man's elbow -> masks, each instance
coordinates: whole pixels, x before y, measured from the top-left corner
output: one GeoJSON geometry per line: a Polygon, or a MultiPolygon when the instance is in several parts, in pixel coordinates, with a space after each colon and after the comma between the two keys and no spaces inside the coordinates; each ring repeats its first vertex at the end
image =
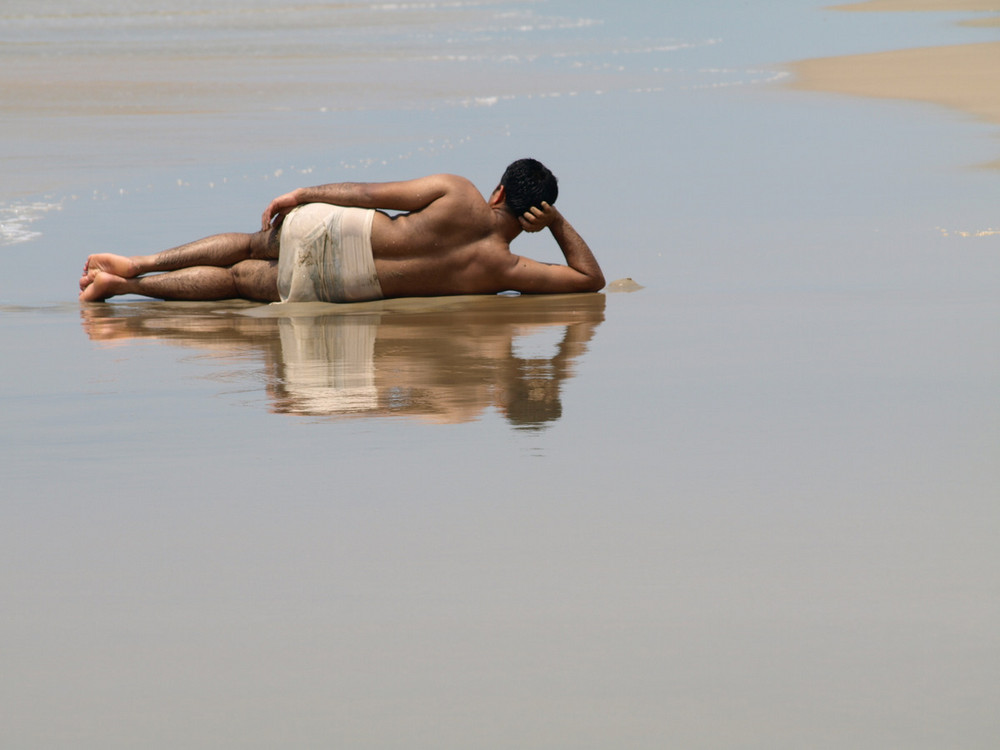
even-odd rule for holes
{"type": "Polygon", "coordinates": [[[597,292],[604,288],[606,284],[605,279],[602,273],[598,272],[596,275],[592,274],[588,275],[581,291],[586,292],[597,292]]]}

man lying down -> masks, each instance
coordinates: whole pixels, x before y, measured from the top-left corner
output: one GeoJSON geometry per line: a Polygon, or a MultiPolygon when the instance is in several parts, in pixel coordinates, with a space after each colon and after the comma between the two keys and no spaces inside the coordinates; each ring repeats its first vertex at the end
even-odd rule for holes
{"type": "Polygon", "coordinates": [[[557,179],[543,164],[530,158],[512,162],[487,201],[468,179],[444,173],[397,183],[338,183],[295,190],[275,198],[264,212],[260,232],[219,234],[152,255],[126,256],[103,253],[88,256],[80,283],[82,301],[103,301],[118,294],[135,294],[167,300],[214,300],[240,298],[261,302],[292,301],[353,302],[395,297],[491,294],[509,290],[525,293],[598,292],[606,282],[591,249],[554,205],[558,192],[557,179]],[[548,227],[567,261],[565,265],[542,263],[511,253],[509,243],[523,231],[537,232],[548,227]]]}

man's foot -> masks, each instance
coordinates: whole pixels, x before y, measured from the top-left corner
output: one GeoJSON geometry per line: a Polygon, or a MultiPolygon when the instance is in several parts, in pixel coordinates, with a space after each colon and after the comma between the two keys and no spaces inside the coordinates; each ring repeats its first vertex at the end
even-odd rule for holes
{"type": "Polygon", "coordinates": [[[108,272],[97,270],[90,270],[81,280],[81,292],[79,296],[80,301],[103,301],[118,293],[119,286],[125,283],[127,279],[108,272]]]}
{"type": "Polygon", "coordinates": [[[124,256],[108,253],[91,254],[87,259],[83,271],[83,276],[80,281],[80,287],[82,291],[89,284],[88,277],[95,271],[104,271],[122,278],[132,278],[139,275],[140,270],[132,259],[124,256]]]}

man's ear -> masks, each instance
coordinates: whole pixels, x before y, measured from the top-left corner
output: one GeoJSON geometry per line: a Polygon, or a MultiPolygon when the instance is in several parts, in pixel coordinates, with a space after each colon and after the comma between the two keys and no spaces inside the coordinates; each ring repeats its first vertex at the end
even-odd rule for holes
{"type": "Polygon", "coordinates": [[[499,185],[492,193],[488,202],[491,207],[499,206],[505,203],[506,199],[506,193],[504,185],[499,185]]]}

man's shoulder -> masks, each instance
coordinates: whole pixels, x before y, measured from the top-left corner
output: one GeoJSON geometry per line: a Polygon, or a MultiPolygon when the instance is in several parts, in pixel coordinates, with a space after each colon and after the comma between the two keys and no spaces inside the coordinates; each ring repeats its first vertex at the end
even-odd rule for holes
{"type": "Polygon", "coordinates": [[[481,197],[480,193],[473,183],[469,179],[459,175],[447,173],[442,173],[430,176],[432,179],[438,182],[447,194],[460,195],[467,195],[472,194],[481,197]]]}
{"type": "Polygon", "coordinates": [[[488,205],[482,195],[473,183],[466,178],[451,174],[441,174],[433,176],[438,197],[427,207],[439,216],[447,216],[461,224],[478,223],[484,221],[488,205]]]}

